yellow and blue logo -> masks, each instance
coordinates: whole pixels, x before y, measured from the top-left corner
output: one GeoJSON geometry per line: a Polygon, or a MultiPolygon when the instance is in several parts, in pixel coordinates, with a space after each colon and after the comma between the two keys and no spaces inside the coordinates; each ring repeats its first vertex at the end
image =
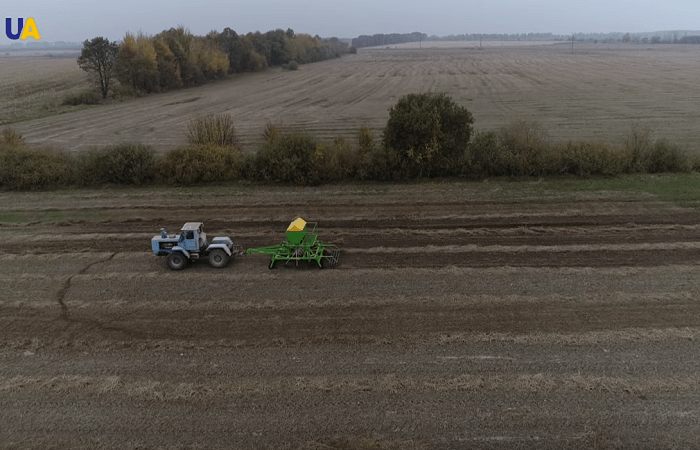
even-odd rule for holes
{"type": "Polygon", "coordinates": [[[23,18],[17,18],[17,32],[13,34],[12,23],[12,18],[6,18],[6,36],[12,40],[25,40],[29,37],[33,37],[36,41],[41,39],[35,20],[31,17],[27,17],[26,24],[23,18]]]}

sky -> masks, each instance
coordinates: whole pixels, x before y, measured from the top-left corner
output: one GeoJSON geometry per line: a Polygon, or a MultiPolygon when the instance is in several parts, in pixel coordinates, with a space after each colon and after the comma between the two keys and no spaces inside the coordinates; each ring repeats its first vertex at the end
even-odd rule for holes
{"type": "MultiPolygon", "coordinates": [[[[99,36],[119,41],[126,32],[154,34],[182,24],[195,35],[203,35],[212,30],[220,31],[228,27],[240,34],[257,31],[292,28],[295,32],[328,37],[352,38],[364,34],[421,32],[431,35],[506,33],[551,33],[565,35],[574,33],[645,32],[672,30],[700,30],[700,0],[434,0],[346,0],[342,2],[331,0],[123,0],[99,2],[92,0],[40,0],[18,1],[0,0],[0,9],[4,18],[12,18],[12,32],[17,32],[17,18],[33,18],[43,41],[68,41],[79,42],[99,36]]],[[[16,43],[0,33],[0,45],[16,43]]]]}

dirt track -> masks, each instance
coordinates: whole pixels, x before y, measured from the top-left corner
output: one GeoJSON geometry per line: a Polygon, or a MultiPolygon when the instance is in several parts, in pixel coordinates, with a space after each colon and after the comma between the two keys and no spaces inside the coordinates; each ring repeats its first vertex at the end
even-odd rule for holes
{"type": "Polygon", "coordinates": [[[0,448],[552,448],[697,448],[700,444],[700,361],[697,342],[700,337],[700,212],[649,198],[628,198],[612,194],[556,198],[528,203],[514,190],[502,198],[495,188],[487,196],[478,182],[420,186],[330,187],[315,189],[203,189],[190,192],[88,191],[82,194],[2,194],[0,212],[7,219],[0,228],[0,275],[4,288],[0,306],[0,448]],[[322,239],[342,246],[341,267],[329,270],[305,267],[268,270],[265,256],[244,256],[219,271],[199,262],[181,273],[166,270],[163,259],[149,254],[149,238],[163,226],[173,233],[184,221],[202,220],[210,235],[230,235],[246,248],[279,242],[288,223],[297,216],[320,221],[322,239]]]}

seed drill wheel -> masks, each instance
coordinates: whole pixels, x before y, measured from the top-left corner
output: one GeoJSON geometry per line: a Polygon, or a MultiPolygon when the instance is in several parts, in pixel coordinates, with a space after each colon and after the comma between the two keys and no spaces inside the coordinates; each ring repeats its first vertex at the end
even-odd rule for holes
{"type": "Polygon", "coordinates": [[[209,253],[208,259],[209,263],[212,267],[219,268],[224,267],[227,263],[230,257],[221,249],[215,249],[209,253]]]}
{"type": "Polygon", "coordinates": [[[167,259],[167,263],[170,268],[174,270],[180,270],[184,268],[186,264],[187,260],[185,256],[179,252],[173,252],[168,255],[167,259]]]}

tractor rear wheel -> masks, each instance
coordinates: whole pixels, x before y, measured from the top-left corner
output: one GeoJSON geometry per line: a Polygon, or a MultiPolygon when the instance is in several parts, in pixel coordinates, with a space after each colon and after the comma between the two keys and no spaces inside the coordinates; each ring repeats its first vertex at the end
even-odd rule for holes
{"type": "Polygon", "coordinates": [[[215,249],[209,253],[208,259],[209,263],[212,267],[219,268],[223,267],[227,264],[229,257],[224,250],[220,249],[215,249]]]}
{"type": "Polygon", "coordinates": [[[181,253],[176,251],[171,253],[167,257],[167,263],[170,268],[174,270],[180,270],[184,268],[188,259],[181,253]]]}

